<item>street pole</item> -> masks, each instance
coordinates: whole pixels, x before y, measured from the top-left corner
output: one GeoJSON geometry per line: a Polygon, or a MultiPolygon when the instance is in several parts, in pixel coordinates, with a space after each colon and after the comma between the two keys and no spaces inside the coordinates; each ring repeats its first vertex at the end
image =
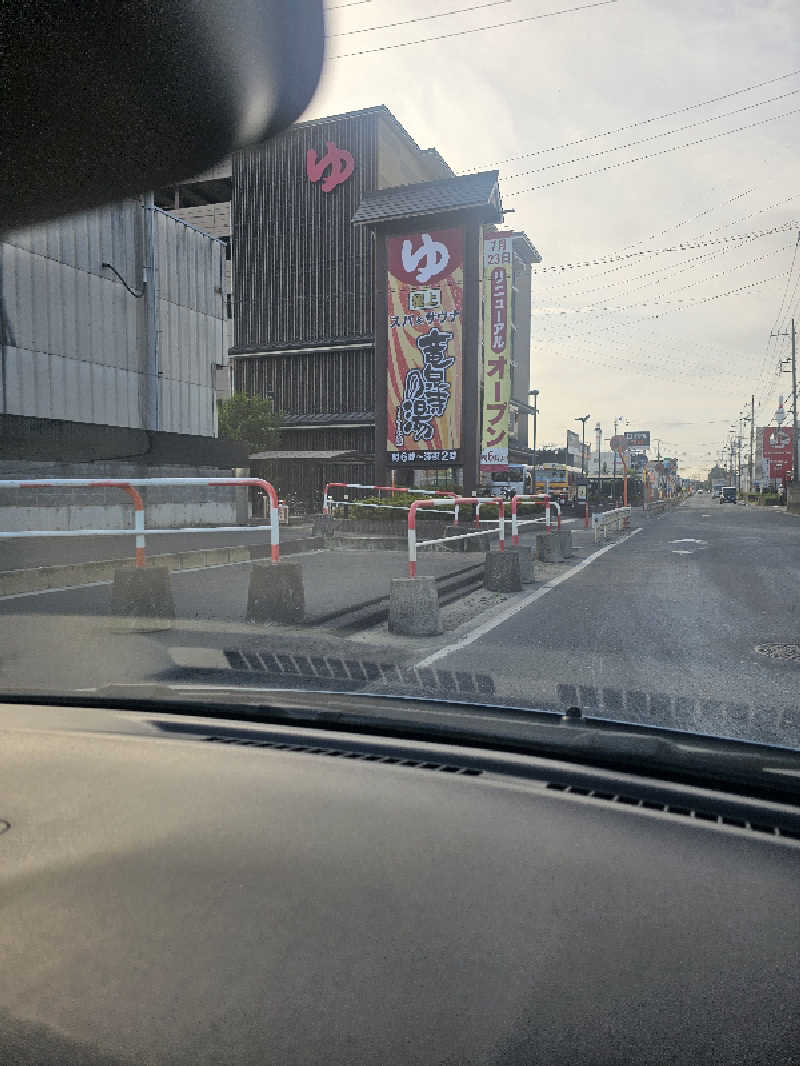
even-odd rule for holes
{"type": "Polygon", "coordinates": [[[793,452],[793,464],[792,481],[797,482],[800,471],[798,440],[797,397],[796,370],[796,341],[795,318],[791,319],[791,362],[792,384],[793,438],[792,442],[793,452]]]}
{"type": "Polygon", "coordinates": [[[751,494],[754,490],[754,459],[755,437],[754,406],[754,395],[751,393],[751,420],[749,469],[749,481],[748,490],[751,494]]]}
{"type": "Polygon", "coordinates": [[[537,490],[536,473],[536,448],[537,426],[538,402],[539,389],[529,390],[529,397],[533,395],[533,460],[532,483],[532,492],[535,494],[537,490]]]}

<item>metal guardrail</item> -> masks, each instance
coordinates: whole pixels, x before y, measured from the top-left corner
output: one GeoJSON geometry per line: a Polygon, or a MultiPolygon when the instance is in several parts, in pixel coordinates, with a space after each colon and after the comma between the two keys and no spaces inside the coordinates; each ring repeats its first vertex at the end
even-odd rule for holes
{"type": "Polygon", "coordinates": [[[514,496],[511,501],[512,523],[512,544],[516,547],[519,543],[519,529],[521,525],[531,524],[540,520],[519,520],[517,516],[518,502],[527,502],[542,503],[545,508],[545,532],[551,532],[551,507],[555,507],[557,512],[557,530],[561,530],[561,505],[558,501],[552,500],[548,494],[520,494],[514,496]]]}
{"type": "Polygon", "coordinates": [[[119,488],[128,493],[134,504],[134,528],[60,531],[51,530],[35,531],[0,531],[0,538],[85,536],[134,534],[136,539],[136,567],[145,567],[145,506],[138,489],[150,487],[259,487],[270,497],[270,526],[220,526],[149,530],[153,533],[235,532],[270,531],[271,561],[276,564],[280,560],[279,535],[279,503],[276,490],[269,482],[255,478],[162,478],[93,480],[79,479],[0,480],[0,489],[56,488],[119,488]]]}
{"type": "Polygon", "coordinates": [[[416,535],[416,513],[419,508],[437,507],[444,504],[467,505],[475,506],[481,502],[498,504],[498,522],[499,550],[504,552],[505,542],[505,533],[504,500],[500,498],[456,497],[457,498],[431,499],[414,501],[409,508],[408,521],[408,549],[409,553],[408,572],[409,578],[416,578],[417,547],[424,547],[441,543],[451,543],[456,540],[465,540],[470,537],[485,536],[484,532],[479,530],[470,533],[458,534],[449,538],[440,538],[423,541],[417,544],[416,535]]]}
{"type": "MultiPolygon", "coordinates": [[[[401,494],[444,497],[455,499],[458,493],[444,490],[429,490],[398,486],[374,485],[365,485],[354,483],[326,483],[323,493],[323,505],[322,512],[323,516],[328,516],[334,507],[359,503],[358,499],[350,500],[346,497],[342,500],[336,500],[331,495],[330,490],[334,488],[364,490],[376,494],[380,498],[381,492],[388,492],[391,499],[391,494],[401,494]]],[[[390,504],[382,505],[360,504],[364,506],[383,506],[390,507],[390,504]]]]}
{"type": "Polygon", "coordinates": [[[613,527],[616,533],[628,528],[632,510],[630,506],[626,506],[609,511],[593,513],[591,517],[591,521],[594,534],[594,542],[597,543],[601,529],[605,540],[607,539],[609,527],[613,527]]]}

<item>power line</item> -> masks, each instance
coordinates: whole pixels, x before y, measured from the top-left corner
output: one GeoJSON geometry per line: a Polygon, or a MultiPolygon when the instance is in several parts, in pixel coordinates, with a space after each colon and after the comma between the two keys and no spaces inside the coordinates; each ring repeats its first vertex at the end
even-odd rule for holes
{"type": "Polygon", "coordinates": [[[798,69],[764,81],[711,98],[665,113],[618,127],[591,134],[557,146],[550,146],[507,158],[493,163],[471,169],[478,171],[497,168],[507,163],[541,154],[557,151],[603,137],[615,135],[631,129],[650,124],[757,89],[769,85],[800,75],[800,69],[798,69]]]}
{"type": "Polygon", "coordinates": [[[360,6],[369,3],[373,2],[373,0],[349,0],[347,2],[334,5],[326,5],[325,10],[334,10],[356,6],[360,6]]]}
{"type": "Polygon", "coordinates": [[[562,271],[628,260],[634,260],[643,256],[670,253],[677,253],[692,249],[708,247],[721,244],[758,239],[796,228],[800,225],[797,221],[793,220],[765,230],[716,238],[704,241],[683,241],[676,245],[656,249],[652,248],[597,257],[592,260],[587,260],[574,263],[554,264],[532,269],[532,273],[539,275],[549,272],[562,271]]]}
{"type": "MultiPolygon", "coordinates": [[[[712,301],[730,295],[736,294],[761,285],[782,276],[783,270],[775,274],[744,286],[721,293],[691,301],[677,300],[657,300],[645,301],[624,305],[599,306],[595,304],[579,308],[561,308],[550,311],[533,311],[533,317],[550,316],[561,316],[571,314],[597,314],[605,312],[626,312],[640,308],[659,307],[666,305],[677,305],[662,313],[669,314],[712,301]]],[[[644,318],[657,318],[661,316],[656,314],[644,318]]]]}
{"type": "Polygon", "coordinates": [[[506,198],[510,199],[517,196],[573,181],[589,176],[605,172],[664,155],[676,151],[706,143],[729,135],[757,127],[782,118],[788,117],[798,112],[800,108],[796,108],[786,112],[765,118],[749,124],[692,141],[662,149],[658,151],[591,170],[536,186],[506,194],[506,198]]]}
{"type": "Polygon", "coordinates": [[[485,2],[466,7],[429,15],[420,16],[394,22],[368,27],[359,28],[326,35],[328,39],[400,27],[414,23],[422,22],[497,6],[508,4],[512,0],[487,0],[485,2]]]}
{"type": "Polygon", "coordinates": [[[658,239],[666,234],[691,223],[744,197],[752,193],[756,187],[751,187],[727,199],[720,204],[716,204],[703,210],[696,214],[682,220],[656,233],[650,235],[637,241],[631,242],[626,248],[634,247],[639,244],[644,243],[644,241],[658,239]]]}
{"type": "Polygon", "coordinates": [[[446,39],[463,36],[488,30],[521,24],[557,16],[575,13],[618,3],[620,0],[595,0],[595,2],[574,7],[524,17],[499,23],[464,29],[413,41],[398,42],[329,57],[333,60],[370,54],[433,42],[439,42],[446,39]]]}
{"type": "MultiPolygon", "coordinates": [[[[516,174],[506,175],[503,180],[511,181],[530,174],[569,165],[627,149],[665,137],[671,136],[689,129],[694,128],[748,111],[756,108],[785,98],[800,93],[800,87],[783,94],[747,105],[719,115],[707,118],[621,145],[608,148],[595,152],[524,171],[516,174]]],[[[735,130],[722,132],[737,132],[735,130]]]]}

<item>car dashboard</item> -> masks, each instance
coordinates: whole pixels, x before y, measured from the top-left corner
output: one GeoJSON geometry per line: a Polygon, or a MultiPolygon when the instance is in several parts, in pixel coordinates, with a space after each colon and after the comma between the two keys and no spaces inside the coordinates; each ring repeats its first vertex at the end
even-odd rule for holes
{"type": "Polygon", "coordinates": [[[799,1062],[800,836],[797,811],[782,804],[547,758],[334,730],[127,711],[16,704],[0,707],[0,878],[3,920],[0,929],[0,1062],[64,1064],[390,1064],[761,1063],[799,1062]]]}

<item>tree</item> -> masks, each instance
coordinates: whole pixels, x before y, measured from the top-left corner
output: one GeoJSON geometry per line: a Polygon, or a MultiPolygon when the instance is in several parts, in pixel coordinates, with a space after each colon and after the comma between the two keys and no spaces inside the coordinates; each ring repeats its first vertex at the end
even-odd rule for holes
{"type": "Polygon", "coordinates": [[[271,400],[242,393],[236,393],[221,403],[218,422],[219,438],[246,441],[252,451],[271,450],[278,446],[280,438],[280,415],[274,411],[271,400]]]}

